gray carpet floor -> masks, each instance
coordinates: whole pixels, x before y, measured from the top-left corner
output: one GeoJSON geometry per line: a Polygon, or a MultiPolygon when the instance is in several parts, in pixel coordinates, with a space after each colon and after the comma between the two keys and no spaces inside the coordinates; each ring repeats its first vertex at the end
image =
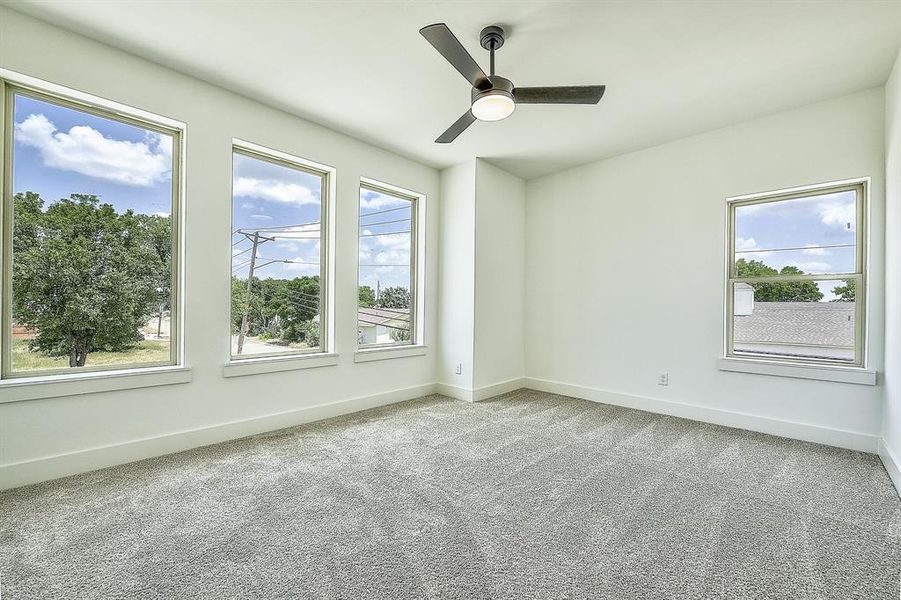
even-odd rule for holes
{"type": "Polygon", "coordinates": [[[395,598],[824,599],[898,599],[901,564],[901,503],[876,456],[524,390],[474,405],[433,396],[335,419],[6,492],[0,496],[0,573],[5,598],[280,598],[389,599],[395,598]]]}

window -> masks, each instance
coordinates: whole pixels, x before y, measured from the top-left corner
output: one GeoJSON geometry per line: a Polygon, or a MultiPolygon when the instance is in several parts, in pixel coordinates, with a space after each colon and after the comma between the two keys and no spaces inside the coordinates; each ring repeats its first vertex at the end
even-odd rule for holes
{"type": "Polygon", "coordinates": [[[864,367],[865,330],[865,182],[858,181],[730,200],[729,205],[729,263],[727,305],[727,356],[739,358],[767,358],[807,363],[864,367]]]}
{"type": "Polygon", "coordinates": [[[179,275],[179,218],[181,129],[170,121],[100,100],[94,101],[58,96],[0,79],[5,119],[3,124],[2,257],[2,378],[17,378],[180,364],[179,275]]]}
{"type": "Polygon", "coordinates": [[[357,319],[359,348],[393,347],[417,343],[417,271],[418,223],[421,197],[367,180],[360,186],[358,298],[357,319]]]}
{"type": "Polygon", "coordinates": [[[327,273],[329,169],[295,157],[243,142],[236,142],[233,148],[231,310],[231,356],[233,360],[252,358],[288,356],[327,352],[328,346],[328,296],[327,273]]]}

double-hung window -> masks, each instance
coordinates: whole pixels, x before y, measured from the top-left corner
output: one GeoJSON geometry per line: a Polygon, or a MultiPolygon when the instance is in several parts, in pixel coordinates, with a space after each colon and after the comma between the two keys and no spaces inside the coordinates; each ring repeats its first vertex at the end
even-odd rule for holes
{"type": "Polygon", "coordinates": [[[359,203],[359,245],[357,323],[358,347],[362,349],[388,348],[419,343],[418,320],[419,316],[418,261],[419,234],[422,196],[368,180],[361,183],[359,203]]]}
{"type": "Polygon", "coordinates": [[[2,247],[2,323],[0,375],[7,379],[172,365],[180,363],[180,162],[182,126],[167,119],[74,92],[43,89],[0,79],[3,121],[2,217],[0,224],[2,247]]]}
{"type": "Polygon", "coordinates": [[[231,360],[326,353],[329,347],[329,287],[328,283],[329,179],[332,173],[330,168],[289,155],[245,142],[235,141],[233,150],[231,277],[231,360]]]}
{"type": "Polygon", "coordinates": [[[728,272],[726,357],[777,360],[785,362],[863,367],[865,362],[866,222],[866,181],[852,181],[732,199],[728,205],[728,272]]]}

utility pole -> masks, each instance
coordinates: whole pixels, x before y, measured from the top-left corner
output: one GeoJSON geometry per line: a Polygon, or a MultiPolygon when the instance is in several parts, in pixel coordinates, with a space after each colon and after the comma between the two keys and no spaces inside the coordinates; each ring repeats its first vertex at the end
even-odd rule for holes
{"type": "Polygon", "coordinates": [[[242,353],[244,341],[249,325],[249,312],[251,300],[252,283],[257,255],[258,246],[266,241],[271,241],[275,238],[267,238],[260,235],[259,231],[255,231],[252,235],[242,231],[245,236],[252,240],[253,244],[251,254],[246,291],[245,303],[240,330],[238,337],[236,354],[240,355],[242,353]]]}

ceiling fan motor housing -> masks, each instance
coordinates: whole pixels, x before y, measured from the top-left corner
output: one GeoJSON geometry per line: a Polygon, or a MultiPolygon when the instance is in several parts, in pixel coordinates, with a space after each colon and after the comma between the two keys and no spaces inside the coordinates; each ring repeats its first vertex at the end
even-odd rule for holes
{"type": "Polygon", "coordinates": [[[513,91],[514,87],[513,82],[508,79],[495,75],[490,77],[491,87],[485,90],[473,87],[471,93],[471,103],[482,97],[490,95],[504,95],[513,99],[513,91]]]}

